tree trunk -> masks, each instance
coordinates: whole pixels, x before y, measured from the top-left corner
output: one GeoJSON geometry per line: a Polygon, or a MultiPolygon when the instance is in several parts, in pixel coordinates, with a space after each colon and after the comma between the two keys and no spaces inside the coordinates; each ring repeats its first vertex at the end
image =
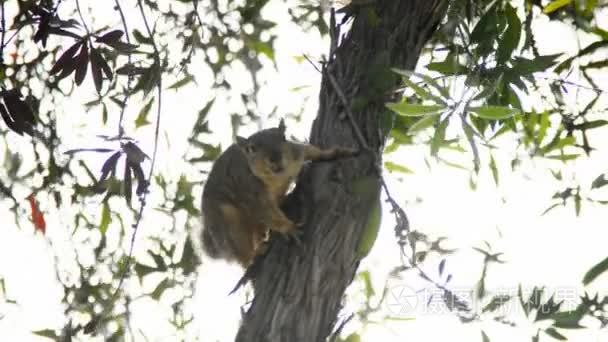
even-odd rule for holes
{"type": "MultiPolygon", "coordinates": [[[[351,282],[359,265],[358,244],[375,196],[362,196],[352,191],[352,183],[364,179],[377,179],[376,160],[371,153],[363,153],[358,157],[341,160],[330,163],[316,163],[302,172],[287,209],[289,217],[298,216],[304,224],[301,244],[279,238],[272,238],[267,252],[256,267],[254,286],[255,296],[251,306],[244,316],[236,340],[246,342],[257,341],[325,341],[334,328],[346,288],[351,282]]],[[[327,68],[351,105],[354,120],[370,149],[380,156],[389,130],[392,117],[383,104],[389,100],[397,100],[391,93],[400,80],[390,71],[391,67],[412,70],[415,66],[422,48],[444,16],[448,0],[375,0],[370,4],[359,7],[349,32],[341,39],[327,68]]],[[[324,74],[320,94],[320,107],[310,135],[310,142],[322,147],[337,146],[360,147],[355,131],[351,125],[341,99],[328,76],[324,74]]],[[[374,182],[370,193],[379,193],[379,182],[374,182]]]]}

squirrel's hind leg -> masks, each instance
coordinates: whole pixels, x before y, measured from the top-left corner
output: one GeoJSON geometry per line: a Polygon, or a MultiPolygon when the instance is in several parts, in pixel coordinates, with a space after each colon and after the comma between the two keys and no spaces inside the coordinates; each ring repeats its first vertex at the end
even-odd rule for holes
{"type": "Polygon", "coordinates": [[[255,240],[255,235],[247,225],[250,223],[244,221],[239,210],[233,205],[225,203],[219,206],[224,217],[225,225],[229,239],[228,240],[232,256],[237,261],[243,266],[247,267],[255,255],[255,251],[257,244],[255,240]]]}

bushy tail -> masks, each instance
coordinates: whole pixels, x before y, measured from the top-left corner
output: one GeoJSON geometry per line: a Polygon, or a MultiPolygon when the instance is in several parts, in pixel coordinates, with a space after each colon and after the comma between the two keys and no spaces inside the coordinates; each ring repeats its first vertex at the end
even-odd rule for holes
{"type": "Polygon", "coordinates": [[[221,246],[218,245],[218,241],[216,241],[211,233],[210,233],[208,228],[204,227],[202,234],[202,246],[205,253],[211,258],[216,259],[221,257],[221,246]]]}

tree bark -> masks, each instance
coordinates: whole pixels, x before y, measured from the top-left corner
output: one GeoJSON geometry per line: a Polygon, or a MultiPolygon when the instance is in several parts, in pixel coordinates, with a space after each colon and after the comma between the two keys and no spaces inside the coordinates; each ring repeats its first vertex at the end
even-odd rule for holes
{"type": "MultiPolygon", "coordinates": [[[[358,243],[374,200],[373,196],[361,196],[352,191],[352,184],[358,180],[378,177],[376,169],[377,158],[371,153],[363,153],[359,156],[329,163],[316,163],[302,172],[287,209],[289,217],[298,217],[305,223],[300,244],[273,236],[266,255],[257,262],[254,285],[255,297],[244,317],[236,341],[324,341],[332,332],[340,310],[344,292],[356,273],[361,256],[357,254],[358,243]]],[[[410,70],[414,69],[422,48],[444,16],[448,0],[377,0],[358,9],[350,30],[336,47],[327,69],[351,105],[353,119],[370,149],[380,156],[390,128],[391,115],[383,104],[390,100],[397,100],[391,93],[400,80],[390,71],[391,67],[410,70]]],[[[319,111],[310,136],[310,142],[321,147],[340,146],[361,147],[347,114],[344,104],[326,73],[322,80],[319,111]]],[[[379,182],[375,182],[373,191],[379,192],[379,182]]]]}

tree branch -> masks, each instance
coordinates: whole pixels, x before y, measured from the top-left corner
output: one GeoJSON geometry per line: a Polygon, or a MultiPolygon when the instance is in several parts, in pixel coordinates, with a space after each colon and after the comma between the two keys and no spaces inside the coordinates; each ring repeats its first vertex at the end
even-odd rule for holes
{"type": "MultiPolygon", "coordinates": [[[[128,75],[127,87],[125,91],[125,95],[122,102],[118,125],[118,139],[122,138],[124,134],[124,130],[123,125],[124,115],[126,108],[128,100],[131,94],[131,88],[133,76],[130,72],[128,75]]],[[[131,44],[129,31],[124,13],[120,4],[119,0],[115,0],[116,8],[120,14],[121,20],[125,34],[126,40],[129,45],[131,44]]],[[[132,58],[131,49],[127,53],[128,64],[131,65],[132,63],[132,58]]]]}
{"type": "Polygon", "coordinates": [[[311,215],[305,215],[301,247],[275,238],[270,241],[267,253],[260,262],[254,282],[255,298],[245,316],[236,341],[324,341],[332,333],[345,291],[356,273],[361,256],[356,253],[360,236],[366,227],[365,223],[382,184],[377,173],[377,162],[390,128],[382,125],[388,114],[384,104],[391,99],[391,88],[397,87],[400,79],[389,71],[391,67],[413,70],[422,48],[444,15],[447,4],[446,0],[407,1],[377,0],[360,11],[373,11],[375,15],[355,15],[351,30],[336,44],[330,73],[324,73],[320,92],[319,111],[310,136],[310,142],[321,147],[338,146],[358,146],[364,141],[374,154],[364,153],[357,157],[326,163],[315,163],[300,175],[293,195],[296,199],[294,207],[311,215]],[[353,183],[371,180],[364,194],[354,192],[353,183]],[[371,85],[380,77],[387,81],[384,89],[374,89],[371,85]],[[348,104],[355,99],[364,103],[353,110],[348,104]]]}

